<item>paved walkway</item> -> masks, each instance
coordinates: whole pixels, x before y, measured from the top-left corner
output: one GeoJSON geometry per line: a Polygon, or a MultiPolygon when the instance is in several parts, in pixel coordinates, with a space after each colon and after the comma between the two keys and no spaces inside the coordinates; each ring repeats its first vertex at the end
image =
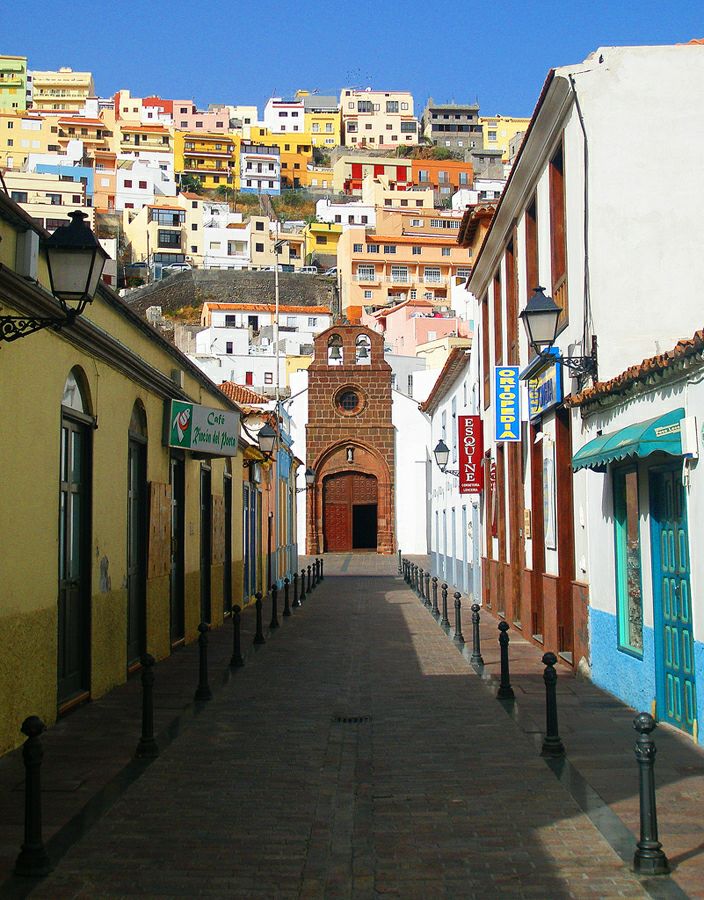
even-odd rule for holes
{"type": "MultiPolygon", "coordinates": [[[[485,672],[480,678],[396,573],[395,560],[364,554],[326,555],[325,580],[256,653],[251,649],[252,615],[244,614],[246,667],[223,677],[231,649],[229,627],[211,633],[211,682],[216,696],[202,708],[189,705],[196,681],[195,647],[187,648],[157,666],[155,696],[161,755],[153,764],[127,764],[139,733],[139,683],[135,680],[63,720],[45,736],[45,839],[57,863],[53,874],[39,883],[6,880],[0,894],[40,897],[147,897],[318,898],[394,896],[404,898],[515,896],[540,897],[704,896],[702,857],[704,757],[688,740],[664,728],[657,731],[661,839],[677,866],[674,877],[640,882],[624,864],[635,844],[625,828],[637,826],[637,787],[630,711],[589,684],[562,676],[559,685],[561,729],[572,764],[553,770],[538,755],[535,742],[542,728],[542,669],[536,647],[512,640],[513,682],[519,702],[507,707],[494,699],[496,622],[483,615],[485,672]]],[[[21,840],[21,764],[17,752],[0,761],[0,862],[7,873],[21,840]]]]}

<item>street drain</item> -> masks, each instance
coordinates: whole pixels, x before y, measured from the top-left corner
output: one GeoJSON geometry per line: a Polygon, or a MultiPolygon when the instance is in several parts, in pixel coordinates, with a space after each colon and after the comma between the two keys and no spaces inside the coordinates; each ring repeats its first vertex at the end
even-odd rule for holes
{"type": "Polygon", "coordinates": [[[371,721],[371,715],[363,715],[361,716],[337,716],[333,717],[333,722],[343,724],[359,724],[369,722],[371,721]]]}

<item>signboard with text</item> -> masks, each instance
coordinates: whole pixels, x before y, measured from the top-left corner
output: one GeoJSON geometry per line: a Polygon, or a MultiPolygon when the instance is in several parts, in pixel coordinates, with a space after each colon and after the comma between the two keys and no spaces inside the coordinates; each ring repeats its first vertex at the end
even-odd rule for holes
{"type": "Polygon", "coordinates": [[[521,441],[520,383],[518,366],[495,366],[495,441],[500,442],[521,441]]]}
{"type": "Polygon", "coordinates": [[[528,383],[529,416],[531,420],[542,415],[547,411],[562,401],[562,389],[561,366],[557,363],[553,363],[530,377],[528,383]]]}
{"type": "Polygon", "coordinates": [[[239,414],[182,401],[172,400],[170,406],[168,429],[168,446],[216,456],[236,456],[240,431],[239,414]]]}
{"type": "Polygon", "coordinates": [[[483,488],[483,440],[482,421],[479,415],[459,415],[458,419],[459,439],[459,488],[460,494],[466,494],[481,493],[483,488]]]}

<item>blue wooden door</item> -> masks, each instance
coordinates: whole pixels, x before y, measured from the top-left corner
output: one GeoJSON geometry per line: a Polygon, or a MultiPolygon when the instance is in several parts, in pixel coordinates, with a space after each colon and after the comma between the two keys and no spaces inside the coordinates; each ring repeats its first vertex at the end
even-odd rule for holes
{"type": "Polygon", "coordinates": [[[650,472],[650,495],[654,600],[655,645],[657,680],[657,706],[659,718],[693,734],[696,717],[696,696],[691,605],[687,515],[684,491],[681,481],[681,468],[650,472]]]}

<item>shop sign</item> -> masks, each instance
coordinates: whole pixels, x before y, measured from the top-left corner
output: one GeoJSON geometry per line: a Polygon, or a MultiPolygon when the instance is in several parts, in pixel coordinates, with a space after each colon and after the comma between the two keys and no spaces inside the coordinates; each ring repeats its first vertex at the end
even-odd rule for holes
{"type": "Polygon", "coordinates": [[[547,411],[562,401],[562,388],[561,365],[554,363],[530,377],[528,381],[529,415],[531,420],[542,415],[547,411]]]}
{"type": "Polygon", "coordinates": [[[521,441],[520,389],[519,372],[519,366],[495,366],[495,441],[500,442],[521,441]]]}
{"type": "Polygon", "coordinates": [[[458,419],[459,439],[459,488],[460,494],[466,494],[481,493],[483,488],[483,440],[482,421],[480,416],[459,415],[458,419]]]}
{"type": "Polygon", "coordinates": [[[171,400],[168,425],[168,446],[216,456],[236,456],[240,430],[239,414],[182,401],[171,400]]]}

